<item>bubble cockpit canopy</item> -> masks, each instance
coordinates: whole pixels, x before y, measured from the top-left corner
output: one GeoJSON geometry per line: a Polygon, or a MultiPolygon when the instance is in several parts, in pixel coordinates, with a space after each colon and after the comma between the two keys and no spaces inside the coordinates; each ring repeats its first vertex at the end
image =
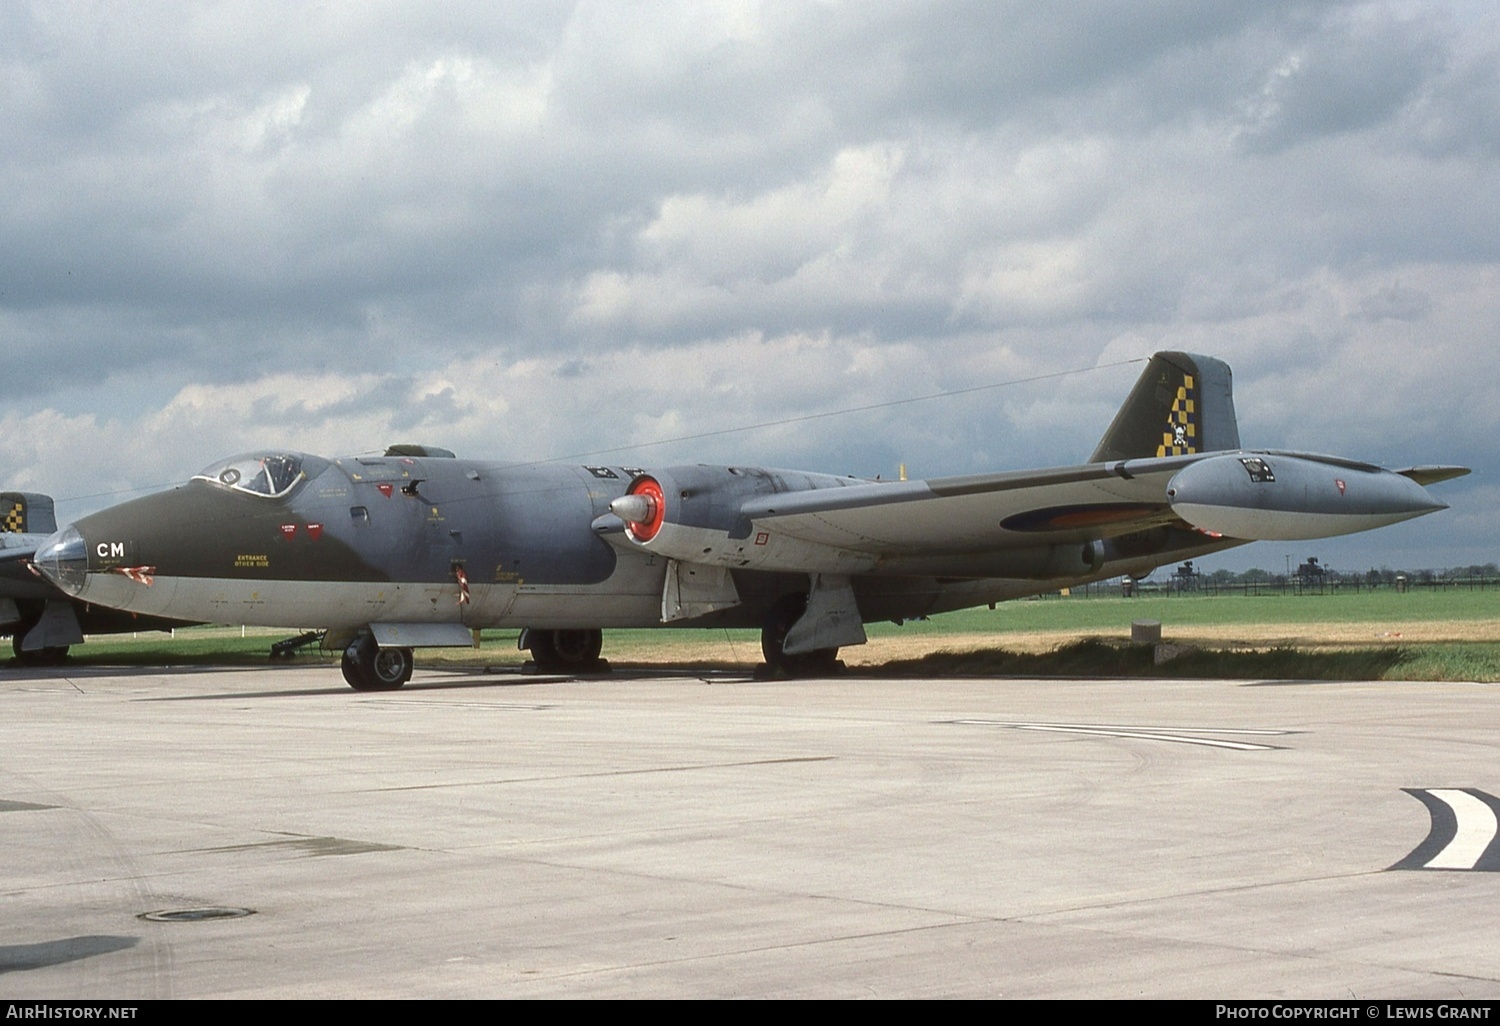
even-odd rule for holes
{"type": "Polygon", "coordinates": [[[300,482],[318,473],[329,464],[319,457],[292,451],[241,454],[216,462],[194,476],[193,480],[203,480],[215,485],[259,496],[274,498],[286,495],[300,482]]]}

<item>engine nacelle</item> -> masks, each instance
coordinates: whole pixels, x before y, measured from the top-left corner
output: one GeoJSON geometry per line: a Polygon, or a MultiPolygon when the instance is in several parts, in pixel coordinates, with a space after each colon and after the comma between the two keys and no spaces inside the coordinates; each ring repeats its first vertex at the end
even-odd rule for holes
{"type": "Polygon", "coordinates": [[[811,573],[865,573],[879,562],[875,555],[797,539],[774,531],[757,531],[741,510],[746,500],[769,495],[867,483],[854,479],[752,468],[699,466],[668,468],[635,477],[625,495],[611,502],[609,510],[625,524],[625,535],[634,546],[682,561],[741,569],[811,573]]]}
{"type": "Polygon", "coordinates": [[[1254,540],[1301,540],[1355,533],[1410,519],[1445,507],[1415,481],[1396,472],[1365,464],[1282,454],[1239,452],[1212,457],[1193,463],[1175,475],[1168,484],[1167,497],[1174,512],[1196,528],[1235,539],[1254,540]]]}
{"type": "Polygon", "coordinates": [[[948,555],[892,555],[880,560],[879,571],[887,574],[959,578],[993,578],[1040,581],[1057,580],[1077,580],[1099,572],[1107,560],[1115,558],[1113,540],[1088,540],[1090,541],[1002,548],[948,555]]]}

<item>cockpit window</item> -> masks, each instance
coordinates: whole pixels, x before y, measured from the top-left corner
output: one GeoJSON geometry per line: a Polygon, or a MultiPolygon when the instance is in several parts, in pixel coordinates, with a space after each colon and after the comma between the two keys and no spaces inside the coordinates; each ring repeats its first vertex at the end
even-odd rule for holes
{"type": "Polygon", "coordinates": [[[316,473],[325,462],[316,457],[293,452],[247,454],[230,458],[211,465],[195,476],[194,480],[205,480],[217,485],[265,497],[278,497],[286,494],[310,473],[316,473]]]}

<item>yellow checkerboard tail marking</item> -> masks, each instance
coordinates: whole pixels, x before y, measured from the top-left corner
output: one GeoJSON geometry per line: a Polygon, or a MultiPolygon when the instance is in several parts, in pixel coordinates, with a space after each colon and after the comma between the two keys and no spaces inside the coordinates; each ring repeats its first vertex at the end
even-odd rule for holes
{"type": "Polygon", "coordinates": [[[0,505],[0,510],[3,510],[3,519],[0,519],[0,532],[9,533],[24,533],[26,526],[26,508],[24,502],[19,499],[15,499],[0,505]]]}
{"type": "Polygon", "coordinates": [[[1156,353],[1095,449],[1090,463],[1143,458],[1165,458],[1239,449],[1239,437],[1232,396],[1232,376],[1224,362],[1200,354],[1166,351],[1156,353]]]}
{"type": "Polygon", "coordinates": [[[1191,454],[1197,452],[1198,423],[1196,389],[1193,375],[1185,374],[1181,385],[1177,388],[1162,438],[1162,442],[1155,453],[1159,457],[1191,454]]]}

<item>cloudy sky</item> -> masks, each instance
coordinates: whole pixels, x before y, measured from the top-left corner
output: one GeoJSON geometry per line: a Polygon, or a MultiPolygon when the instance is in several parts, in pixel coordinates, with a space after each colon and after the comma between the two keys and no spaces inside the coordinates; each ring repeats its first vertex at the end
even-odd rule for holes
{"type": "Polygon", "coordinates": [[[1500,9],[1491,0],[1369,3],[1183,0],[1033,2],[777,3],[113,3],[11,1],[0,9],[0,484],[51,492],[67,520],[246,449],[280,445],[335,455],[411,440],[516,462],[619,449],[618,463],[747,462],[858,474],[929,476],[1080,462],[1152,351],[1174,347],[1230,361],[1245,444],[1333,452],[1388,464],[1467,463],[1478,472],[1441,490],[1452,511],[1368,537],[1290,547],[1263,544],[1207,562],[1236,569],[1318,554],[1335,567],[1444,566],[1500,560],[1500,371],[1500,9]],[[981,386],[993,389],[733,433],[715,432],[981,386]]]}

